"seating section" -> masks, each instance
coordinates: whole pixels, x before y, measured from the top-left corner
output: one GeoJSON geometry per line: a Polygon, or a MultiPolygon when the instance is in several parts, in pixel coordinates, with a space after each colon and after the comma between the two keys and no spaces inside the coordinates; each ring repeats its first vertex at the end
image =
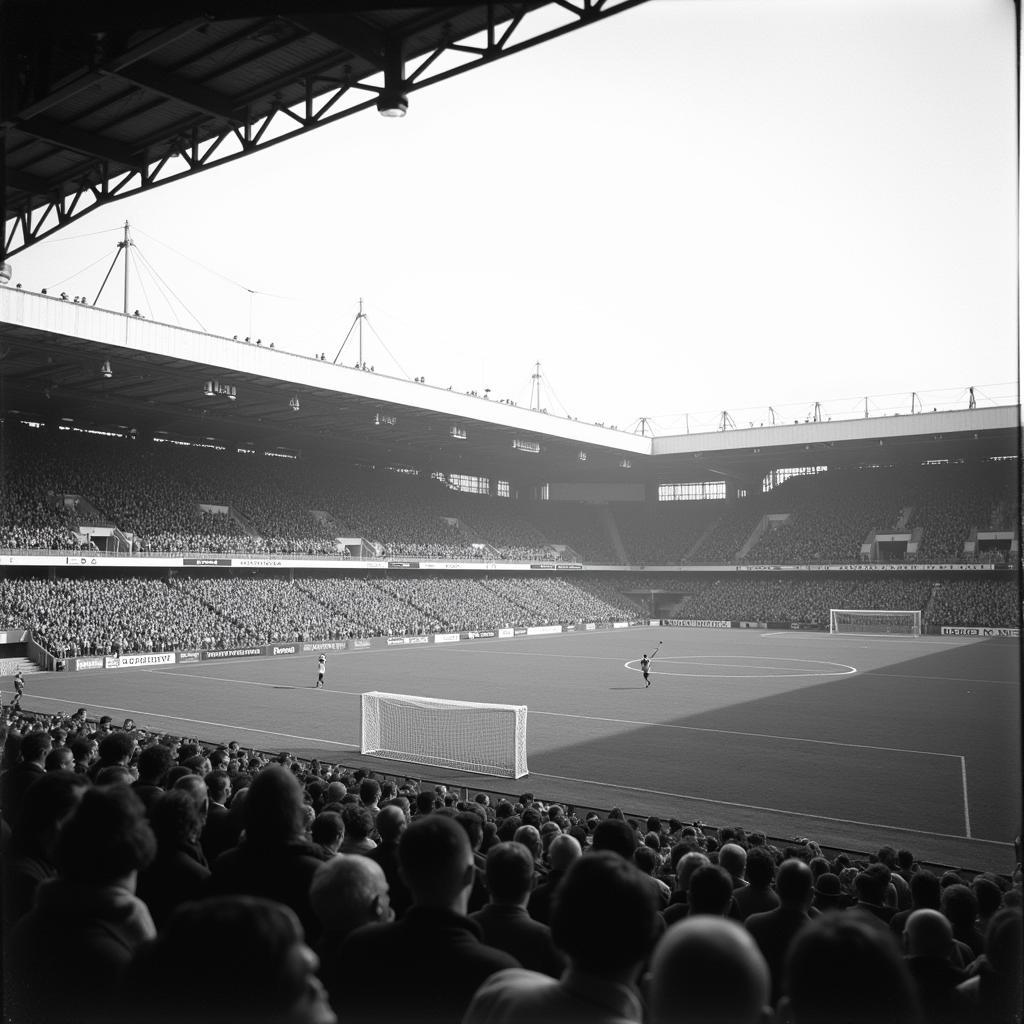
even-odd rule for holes
{"type": "Polygon", "coordinates": [[[35,429],[5,422],[0,503],[0,547],[18,550],[62,550],[93,546],[85,526],[115,527],[132,538],[134,552],[276,554],[338,558],[338,538],[362,538],[382,557],[450,560],[581,561],[588,564],[842,564],[863,561],[862,547],[874,534],[898,532],[920,542],[917,553],[882,549],[877,558],[934,563],[1009,559],[1009,542],[964,553],[979,531],[1002,530],[1019,538],[1016,466],[1013,462],[834,470],[814,476],[794,476],[769,491],[734,500],[594,504],[508,498],[460,492],[438,479],[313,459],[301,460],[75,432],[35,429]]]}

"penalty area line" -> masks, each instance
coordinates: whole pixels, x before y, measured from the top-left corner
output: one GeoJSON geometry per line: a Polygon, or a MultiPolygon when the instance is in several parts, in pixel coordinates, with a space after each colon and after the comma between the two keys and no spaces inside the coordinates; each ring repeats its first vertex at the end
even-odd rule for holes
{"type": "Polygon", "coordinates": [[[536,772],[529,772],[530,776],[574,783],[649,795],[696,802],[725,807],[774,813],[818,821],[852,825],[945,839],[968,839],[974,842],[998,846],[1007,846],[1005,842],[975,838],[969,835],[962,836],[850,819],[830,817],[782,809],[709,798],[631,786],[536,772]]]}

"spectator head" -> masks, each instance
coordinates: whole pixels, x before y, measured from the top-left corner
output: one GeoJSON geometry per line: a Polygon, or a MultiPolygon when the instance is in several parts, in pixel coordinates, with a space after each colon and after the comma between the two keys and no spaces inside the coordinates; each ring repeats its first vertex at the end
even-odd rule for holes
{"type": "MultiPolygon", "coordinates": [[[[915,1024],[920,1020],[913,981],[893,937],[865,920],[848,913],[823,914],[812,920],[797,933],[786,959],[785,1002],[793,1024],[915,1024]]],[[[780,1006],[780,1017],[787,1008],[780,1006]]]]}
{"type": "Polygon", "coordinates": [[[720,848],[718,861],[719,865],[725,869],[732,878],[734,883],[744,879],[747,859],[747,853],[742,846],[734,843],[726,843],[720,848]]]}
{"type": "Polygon", "coordinates": [[[440,803],[437,797],[431,792],[422,792],[417,794],[415,800],[416,816],[424,816],[430,814],[440,803]]]}
{"type": "Polygon", "coordinates": [[[529,851],[522,843],[514,842],[499,843],[488,851],[486,859],[486,882],[492,903],[509,904],[525,906],[533,886],[534,870],[534,861],[529,851]]]}
{"type": "Polygon", "coordinates": [[[601,976],[625,980],[634,978],[653,947],[660,923],[656,894],[649,882],[631,863],[618,854],[605,850],[578,858],[569,869],[554,893],[551,918],[551,933],[556,946],[568,957],[574,967],[601,976]]]}
{"type": "Polygon", "coordinates": [[[732,878],[720,865],[708,864],[697,868],[690,877],[687,892],[687,900],[690,916],[704,914],[723,916],[728,912],[733,892],[732,878]]]}
{"type": "Polygon", "coordinates": [[[269,766],[257,775],[247,789],[247,796],[242,809],[247,841],[254,842],[274,843],[290,841],[301,835],[304,823],[303,800],[301,785],[291,772],[281,766],[269,766]]]}
{"type": "Polygon", "coordinates": [[[139,754],[138,763],[139,781],[146,784],[160,786],[167,772],[174,762],[173,756],[169,748],[161,744],[153,744],[144,748],[139,754]]]}
{"type": "Polygon", "coordinates": [[[278,902],[249,896],[219,896],[178,906],[155,939],[139,950],[128,971],[127,998],[146,1007],[145,1018],[159,1024],[274,1024],[285,1021],[295,1024],[337,1024],[317,974],[319,959],[305,943],[302,927],[293,911],[278,902]],[[230,984],[228,980],[244,979],[244,984],[230,984]]]}
{"type": "Polygon", "coordinates": [[[202,815],[191,795],[183,790],[175,789],[158,794],[154,800],[150,809],[150,822],[160,848],[171,849],[179,845],[196,843],[203,826],[204,820],[202,815]]]}
{"type": "Polygon", "coordinates": [[[694,1024],[757,1024],[766,1018],[771,991],[769,970],[763,956],[749,933],[733,921],[706,916],[685,919],[672,926],[658,943],[652,958],[649,996],[650,1024],[676,1024],[683,1021],[694,1024]]]}
{"type": "Polygon", "coordinates": [[[205,780],[209,801],[225,806],[231,793],[231,779],[227,771],[220,769],[215,769],[205,776],[205,780]]]}
{"type": "Polygon", "coordinates": [[[14,834],[14,851],[40,856],[53,863],[58,837],[64,824],[80,802],[83,792],[89,784],[85,776],[71,771],[54,771],[36,779],[27,789],[22,801],[14,834]]]}
{"type": "Polygon", "coordinates": [[[95,778],[95,785],[102,786],[117,785],[121,784],[130,786],[134,780],[132,773],[126,764],[112,764],[104,767],[98,772],[95,778]]]}
{"type": "Polygon", "coordinates": [[[357,804],[346,804],[341,814],[343,822],[345,834],[351,841],[360,841],[367,840],[374,831],[374,817],[367,807],[357,804]]]}
{"type": "Polygon", "coordinates": [[[531,825],[523,824],[514,833],[513,840],[527,849],[535,862],[539,862],[543,854],[543,846],[538,829],[531,825]]]}
{"type": "Polygon", "coordinates": [[[364,924],[390,921],[393,917],[389,897],[389,887],[382,868],[373,860],[357,854],[340,854],[324,862],[313,875],[309,896],[312,908],[328,934],[334,939],[340,939],[364,924]]]}
{"type": "Polygon", "coordinates": [[[59,874],[69,880],[96,885],[121,883],[151,862],[156,852],[156,840],[146,816],[143,804],[127,785],[86,788],[76,809],[65,823],[56,844],[55,859],[59,874]]]}
{"type": "Polygon", "coordinates": [[[97,741],[88,737],[76,737],[70,744],[76,763],[80,763],[85,765],[89,765],[95,761],[98,756],[98,745],[97,741]]]}
{"type": "Polygon", "coordinates": [[[209,758],[204,754],[200,753],[191,756],[181,763],[193,773],[201,777],[205,777],[212,769],[212,764],[209,758]]]}
{"type": "Polygon", "coordinates": [[[171,789],[186,792],[194,802],[204,821],[206,817],[209,805],[208,790],[205,782],[200,776],[190,773],[178,779],[171,789]]]}
{"type": "Polygon", "coordinates": [[[633,856],[633,860],[637,867],[641,871],[646,875],[653,876],[659,867],[660,861],[658,856],[655,850],[645,845],[635,848],[633,856]]]}
{"type": "Polygon", "coordinates": [[[332,852],[337,852],[345,836],[345,831],[342,814],[332,811],[323,811],[314,818],[311,828],[311,840],[315,843],[332,852]]]}
{"type": "Polygon", "coordinates": [[[941,887],[939,877],[927,870],[920,870],[914,874],[909,883],[913,908],[939,909],[941,904],[941,887]]]}
{"type": "Polygon", "coordinates": [[[688,892],[690,879],[696,870],[711,863],[709,858],[704,854],[694,850],[683,855],[676,864],[676,892],[688,892]]]}
{"type": "Polygon", "coordinates": [[[104,764],[127,764],[135,747],[135,739],[124,732],[113,732],[99,740],[99,759],[104,764]]]}
{"type": "Polygon", "coordinates": [[[53,742],[49,733],[43,731],[29,732],[21,740],[21,755],[23,762],[36,764],[42,768],[45,764],[46,759],[52,748],[53,742]]]}
{"type": "Polygon", "coordinates": [[[483,819],[474,811],[460,811],[455,815],[455,819],[466,832],[474,852],[480,849],[483,841],[483,819]]]}
{"type": "Polygon", "coordinates": [[[977,900],[972,889],[962,884],[955,884],[942,889],[940,910],[952,924],[955,933],[965,932],[973,928],[974,921],[978,910],[977,900]]]}
{"type": "Polygon", "coordinates": [[[359,798],[361,803],[367,807],[376,807],[381,797],[381,786],[375,779],[369,778],[363,778],[359,785],[359,798]]]}
{"type": "Polygon", "coordinates": [[[814,892],[812,871],[805,862],[796,858],[790,858],[782,863],[779,867],[776,880],[776,890],[783,907],[805,911],[811,904],[814,892]]]}
{"type": "Polygon", "coordinates": [[[453,909],[465,914],[467,899],[475,878],[472,850],[465,830],[456,822],[447,816],[431,814],[414,821],[403,833],[399,842],[398,853],[400,875],[410,890],[415,905],[453,909]]]}
{"type": "Polygon", "coordinates": [[[548,861],[550,869],[554,871],[563,872],[569,868],[573,861],[582,855],[582,848],[580,843],[574,836],[567,834],[562,834],[553,839],[548,851],[548,861]]]}
{"type": "Polygon", "coordinates": [[[891,873],[887,867],[879,862],[870,865],[856,876],[855,890],[860,901],[870,904],[880,906],[884,904],[891,879],[891,873]]]}
{"type": "Polygon", "coordinates": [[[844,898],[840,881],[838,876],[831,872],[826,872],[815,878],[814,887],[813,906],[819,910],[838,909],[843,906],[844,898]]]}
{"type": "Polygon", "coordinates": [[[328,783],[327,789],[325,795],[325,802],[329,803],[334,802],[340,802],[343,797],[347,794],[348,790],[346,786],[342,781],[334,780],[328,783]]]}
{"type": "Polygon", "coordinates": [[[390,805],[381,809],[377,817],[376,825],[382,844],[387,845],[398,842],[407,825],[406,816],[398,805],[390,805]]]}
{"type": "Polygon", "coordinates": [[[1000,908],[1002,901],[1002,889],[993,879],[982,876],[977,876],[972,881],[972,888],[977,902],[979,918],[987,921],[1000,908]]]}
{"type": "Polygon", "coordinates": [[[993,917],[986,932],[985,941],[985,957],[997,975],[1004,979],[1015,982],[1017,986],[1017,1010],[1019,1014],[1022,953],[1022,924],[1024,917],[1019,907],[1001,909],[993,917]]]}
{"type": "Polygon", "coordinates": [[[948,920],[938,911],[930,909],[919,909],[912,912],[906,920],[904,932],[904,945],[908,956],[935,958],[945,960],[949,958],[954,948],[952,927],[948,920]]]}
{"type": "Polygon", "coordinates": [[[45,772],[64,771],[73,771],[75,762],[73,753],[69,747],[63,746],[54,748],[47,753],[44,764],[45,772]]]}
{"type": "Polygon", "coordinates": [[[756,846],[747,852],[746,873],[747,881],[752,885],[759,888],[768,888],[774,879],[775,873],[775,864],[774,859],[764,847],[756,846]]]}
{"type": "Polygon", "coordinates": [[[599,822],[593,832],[592,847],[594,851],[606,851],[615,853],[631,862],[637,844],[635,834],[628,824],[621,818],[614,818],[610,817],[599,822]]]}

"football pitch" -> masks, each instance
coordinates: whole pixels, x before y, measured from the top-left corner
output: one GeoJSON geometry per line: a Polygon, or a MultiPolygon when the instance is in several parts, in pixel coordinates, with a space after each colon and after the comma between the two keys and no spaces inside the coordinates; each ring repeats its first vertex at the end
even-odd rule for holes
{"type": "Polygon", "coordinates": [[[883,843],[908,848],[922,861],[1009,873],[1013,868],[1012,840],[1021,828],[1021,720],[1019,646],[1017,640],[832,636],[826,634],[644,627],[627,629],[329,653],[325,689],[314,690],[317,654],[29,677],[24,707],[50,712],[86,706],[92,716],[132,717],[140,727],[225,743],[235,738],[244,745],[492,792],[533,792],[540,798],[604,810],[619,805],[629,816],[650,814],[760,829],[782,839],[801,835],[840,849],[872,851],[883,843]],[[527,704],[529,776],[516,781],[398,763],[359,755],[360,693],[372,690],[464,700],[527,704]],[[649,687],[645,689],[638,660],[661,640],[649,687]]]}

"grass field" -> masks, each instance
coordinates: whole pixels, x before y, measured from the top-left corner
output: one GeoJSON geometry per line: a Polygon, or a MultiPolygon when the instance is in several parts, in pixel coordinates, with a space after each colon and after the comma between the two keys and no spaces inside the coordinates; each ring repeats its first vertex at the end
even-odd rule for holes
{"type": "Polygon", "coordinates": [[[887,843],[910,849],[924,861],[1009,873],[1013,866],[1012,839],[1021,829],[1021,721],[1019,647],[1016,641],[920,637],[834,637],[822,634],[649,628],[353,651],[329,655],[325,690],[314,690],[316,654],[74,674],[31,675],[24,707],[47,711],[87,706],[93,715],[131,716],[142,727],[305,756],[505,793],[525,791],[583,806],[757,828],[777,837],[807,836],[827,845],[857,851],[887,843]],[[359,755],[359,694],[372,690],[529,705],[529,777],[517,781],[400,765],[359,755]],[[637,660],[661,640],[649,690],[644,687],[637,660]]]}

